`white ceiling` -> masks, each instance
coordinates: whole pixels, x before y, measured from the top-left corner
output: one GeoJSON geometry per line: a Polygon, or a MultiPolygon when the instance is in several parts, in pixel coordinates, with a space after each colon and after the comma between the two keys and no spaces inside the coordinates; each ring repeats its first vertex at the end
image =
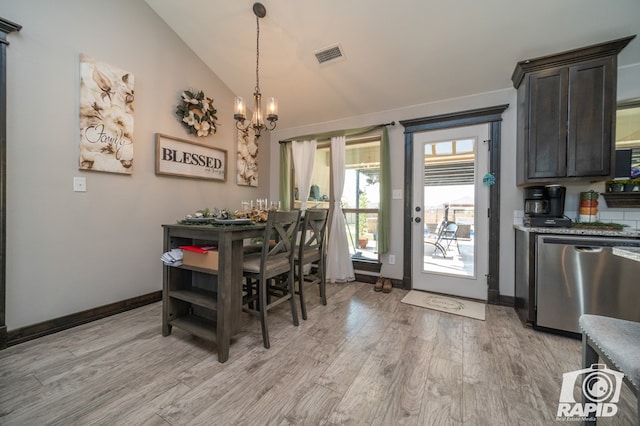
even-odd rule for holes
{"type": "MultiPolygon", "coordinates": [[[[370,0],[263,0],[268,15],[260,21],[260,87],[264,97],[275,96],[279,102],[279,128],[289,128],[512,87],[511,74],[518,61],[586,46],[640,33],[640,0],[458,0],[399,0],[394,2],[370,0]],[[337,44],[341,45],[346,59],[322,65],[317,63],[313,52],[337,44]]],[[[253,0],[145,0],[155,11],[237,95],[250,99],[255,85],[256,22],[252,9],[253,0]]],[[[628,45],[619,56],[619,66],[640,63],[640,35],[628,45]]]]}

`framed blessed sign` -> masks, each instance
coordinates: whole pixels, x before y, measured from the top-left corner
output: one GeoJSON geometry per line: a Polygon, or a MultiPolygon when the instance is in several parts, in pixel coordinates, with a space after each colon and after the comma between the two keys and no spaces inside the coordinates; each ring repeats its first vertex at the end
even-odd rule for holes
{"type": "Polygon", "coordinates": [[[222,149],[214,148],[206,145],[172,137],[158,133],[156,136],[156,175],[167,175],[210,180],[226,181],[227,173],[227,151],[222,149]]]}

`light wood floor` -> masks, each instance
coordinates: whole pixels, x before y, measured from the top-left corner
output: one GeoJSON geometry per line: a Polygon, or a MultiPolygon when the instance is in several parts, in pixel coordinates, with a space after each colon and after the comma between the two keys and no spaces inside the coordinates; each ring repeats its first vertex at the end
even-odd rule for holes
{"type": "MultiPolygon", "coordinates": [[[[285,304],[270,317],[271,349],[263,349],[258,321],[247,315],[244,330],[232,343],[229,362],[218,364],[214,347],[175,328],[171,336],[161,337],[161,303],[157,303],[0,351],[0,425],[91,424],[118,425],[178,425],[189,424],[218,425],[306,424],[409,425],[454,424],[477,425],[554,424],[563,373],[581,368],[581,350],[579,341],[524,328],[511,308],[488,305],[485,322],[406,305],[399,302],[406,292],[395,288],[390,294],[375,293],[369,283],[329,284],[329,306],[320,305],[317,296],[310,301],[309,320],[294,328],[285,304]]],[[[634,411],[635,401],[625,385],[617,416],[599,424],[632,424],[638,421],[634,411]]]]}

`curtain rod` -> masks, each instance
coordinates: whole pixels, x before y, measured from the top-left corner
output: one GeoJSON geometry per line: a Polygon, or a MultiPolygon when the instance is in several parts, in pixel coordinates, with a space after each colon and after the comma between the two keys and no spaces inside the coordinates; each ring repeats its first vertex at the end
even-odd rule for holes
{"type": "MultiPolygon", "coordinates": [[[[395,121],[390,121],[392,122],[376,125],[378,126],[371,126],[375,128],[379,127],[394,126],[396,125],[395,121]]],[[[281,140],[280,139],[279,144],[285,144],[290,142],[295,138],[290,138],[286,140],[281,140]]],[[[332,131],[328,132],[322,132],[319,134],[326,133],[335,133],[332,131]]],[[[323,140],[326,139],[331,139],[329,138],[323,138],[323,140]]]]}

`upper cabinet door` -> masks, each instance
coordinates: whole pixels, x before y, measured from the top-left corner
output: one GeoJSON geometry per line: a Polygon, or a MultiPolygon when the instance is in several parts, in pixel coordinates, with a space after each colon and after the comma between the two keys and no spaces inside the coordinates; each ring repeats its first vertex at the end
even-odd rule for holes
{"type": "Polygon", "coordinates": [[[529,77],[529,94],[528,98],[529,120],[525,137],[528,156],[527,175],[528,179],[543,178],[554,178],[566,175],[567,144],[567,90],[568,73],[567,69],[552,69],[533,73],[529,77]]]}
{"type": "Polygon", "coordinates": [[[610,57],[586,62],[569,68],[569,111],[567,149],[567,177],[609,177],[612,170],[612,160],[615,148],[613,125],[615,110],[616,72],[614,59],[610,57]]]}

